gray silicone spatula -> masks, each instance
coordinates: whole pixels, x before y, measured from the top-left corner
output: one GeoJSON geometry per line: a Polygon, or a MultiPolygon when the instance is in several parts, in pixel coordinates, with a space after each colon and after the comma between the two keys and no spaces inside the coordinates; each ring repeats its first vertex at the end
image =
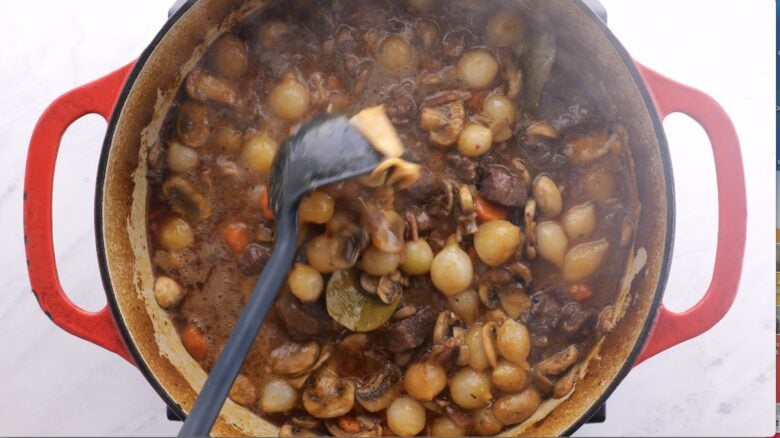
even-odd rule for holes
{"type": "Polygon", "coordinates": [[[316,118],[302,126],[297,133],[282,144],[275,158],[270,176],[269,189],[269,204],[276,216],[276,242],[271,256],[263,270],[253,291],[180,432],[179,437],[206,436],[210,431],[222,407],[232,385],[288,272],[295,255],[298,236],[297,213],[299,202],[307,192],[323,186],[369,173],[383,161],[383,157],[346,116],[329,117],[316,118]]]}

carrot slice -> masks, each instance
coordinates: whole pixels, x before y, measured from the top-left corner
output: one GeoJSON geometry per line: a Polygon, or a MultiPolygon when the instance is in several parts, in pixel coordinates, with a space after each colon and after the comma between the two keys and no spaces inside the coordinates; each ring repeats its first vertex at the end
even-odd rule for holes
{"type": "Polygon", "coordinates": [[[270,220],[274,220],[275,216],[272,210],[269,205],[269,196],[267,188],[263,187],[260,194],[260,203],[261,203],[260,207],[263,215],[266,219],[270,220]]]}
{"type": "Polygon", "coordinates": [[[494,203],[478,195],[474,197],[476,214],[478,222],[486,222],[494,220],[506,219],[508,215],[508,208],[504,206],[494,203]]]}
{"type": "Polygon", "coordinates": [[[593,295],[593,291],[589,286],[585,284],[579,283],[570,286],[568,291],[570,296],[576,301],[581,302],[591,298],[593,295]]]}
{"type": "Polygon", "coordinates": [[[359,422],[354,418],[350,416],[342,416],[337,419],[337,422],[340,428],[349,434],[358,434],[361,430],[361,426],[359,422]]]}
{"type": "Polygon", "coordinates": [[[208,352],[208,346],[204,337],[198,328],[193,323],[188,323],[182,331],[181,334],[181,339],[185,348],[192,357],[197,360],[200,361],[204,360],[207,356],[208,352]]]}
{"type": "Polygon", "coordinates": [[[221,228],[221,235],[228,246],[236,253],[241,253],[244,251],[251,241],[251,237],[249,229],[245,223],[231,220],[224,224],[221,228]]]}

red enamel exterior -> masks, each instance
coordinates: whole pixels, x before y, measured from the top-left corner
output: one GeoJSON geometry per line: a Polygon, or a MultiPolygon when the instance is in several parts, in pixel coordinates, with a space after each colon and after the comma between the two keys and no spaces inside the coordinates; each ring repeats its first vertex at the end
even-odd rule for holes
{"type": "Polygon", "coordinates": [[[723,318],[732,305],[737,293],[742,269],[745,245],[747,212],[744,174],[739,142],[734,126],[724,109],[712,98],[702,92],[674,81],[644,66],[637,64],[653,99],[660,118],[679,112],[689,116],[700,124],[709,137],[715,162],[718,196],[718,237],[713,275],[707,291],[698,303],[685,312],[677,313],[670,311],[661,305],[647,342],[637,360],[637,364],[671,347],[707,331],[723,318]]]}
{"type": "MultiPolygon", "coordinates": [[[[24,227],[29,276],[33,292],[44,312],[63,329],[118,354],[133,364],[130,354],[107,306],[97,312],[86,312],[70,301],[62,289],[58,277],[52,239],[52,194],[54,170],[61,137],[69,125],[84,115],[94,113],[109,119],[132,66],[132,63],[106,76],[69,92],[53,102],[42,115],[34,130],[29,147],[25,181],[24,227]]],[[[714,272],[710,286],[700,301],[688,311],[676,314],[661,306],[648,339],[635,365],[673,346],[707,331],[725,315],[735,299],[739,283],[744,253],[746,229],[746,194],[741,156],[736,132],[728,116],[719,104],[706,94],[671,80],[641,65],[637,66],[647,85],[661,119],[674,112],[687,114],[702,125],[711,142],[716,166],[719,205],[718,241],[714,272]]]]}
{"type": "Polygon", "coordinates": [[[108,121],[111,116],[118,97],[134,62],[95,81],[75,89],[56,99],[44,112],[35,126],[29,146],[24,183],[24,236],[28,270],[32,291],[45,314],[57,325],[72,334],[90,341],[115,353],[133,363],[108,306],[96,312],[85,311],[68,299],[61,286],[57,270],[52,235],[52,195],[55,164],[62,136],[71,123],[88,114],[98,114],[108,121]]]}

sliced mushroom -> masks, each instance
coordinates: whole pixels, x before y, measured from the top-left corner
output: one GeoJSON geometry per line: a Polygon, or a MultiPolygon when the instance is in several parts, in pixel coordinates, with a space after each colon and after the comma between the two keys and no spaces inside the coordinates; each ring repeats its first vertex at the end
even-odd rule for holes
{"type": "Polygon", "coordinates": [[[445,310],[440,312],[437,317],[436,321],[434,325],[433,335],[432,339],[434,344],[440,344],[448,337],[450,326],[449,322],[450,320],[450,311],[445,310]]]}
{"type": "Polygon", "coordinates": [[[576,345],[570,345],[570,346],[543,361],[535,366],[536,370],[546,376],[553,376],[561,374],[572,366],[580,358],[580,352],[576,345]]]}
{"type": "Polygon", "coordinates": [[[526,129],[526,137],[532,142],[547,142],[556,140],[560,138],[560,135],[555,127],[550,123],[546,121],[540,121],[532,124],[526,129]]]}
{"type": "Polygon", "coordinates": [[[459,187],[459,202],[462,213],[469,214],[474,211],[474,205],[473,192],[470,186],[464,184],[459,187]]]}
{"type": "Polygon", "coordinates": [[[363,207],[362,214],[362,222],[367,230],[372,244],[378,249],[384,252],[399,252],[403,249],[404,241],[405,222],[399,214],[393,210],[387,209],[381,209],[370,203],[360,200],[363,207]]]}
{"type": "Polygon", "coordinates": [[[288,384],[294,388],[300,390],[306,383],[311,375],[311,373],[306,373],[285,379],[288,384]]]}
{"type": "Polygon", "coordinates": [[[376,291],[377,295],[384,303],[388,304],[396,302],[403,292],[402,286],[398,283],[392,280],[390,276],[383,276],[379,279],[376,291]]]}
{"type": "Polygon", "coordinates": [[[270,355],[272,371],[276,374],[283,375],[297,375],[305,372],[311,368],[316,362],[320,354],[320,348],[318,344],[312,341],[306,344],[299,344],[291,342],[286,343],[274,349],[270,355]]]}
{"type": "Polygon", "coordinates": [[[453,145],[457,140],[460,133],[465,127],[465,119],[466,113],[463,101],[456,101],[448,104],[436,107],[426,107],[421,110],[420,121],[420,128],[430,133],[429,137],[429,141],[434,144],[439,146],[446,147],[453,145]]]}
{"type": "Polygon", "coordinates": [[[597,331],[602,335],[608,334],[613,331],[615,326],[614,317],[614,306],[606,306],[599,314],[598,319],[596,327],[597,331]]]}
{"type": "Polygon", "coordinates": [[[417,310],[416,306],[410,304],[404,306],[398,310],[393,314],[392,318],[396,320],[401,320],[409,317],[413,315],[417,310]]]}
{"type": "Polygon", "coordinates": [[[530,286],[533,280],[533,275],[531,270],[529,266],[522,262],[514,262],[507,266],[506,269],[517,277],[521,278],[523,286],[530,286]]]}
{"type": "Polygon", "coordinates": [[[496,336],[497,324],[494,320],[487,323],[483,326],[481,335],[483,348],[488,362],[492,368],[496,368],[498,361],[498,356],[496,351],[495,340],[496,336]]]}
{"type": "Polygon", "coordinates": [[[380,423],[366,416],[360,416],[354,419],[347,417],[343,417],[336,420],[326,420],[325,425],[328,430],[333,436],[342,437],[379,437],[383,435],[383,429],[380,423]]]}
{"type": "Polygon", "coordinates": [[[316,371],[326,363],[330,358],[333,353],[334,347],[330,344],[322,348],[318,357],[316,361],[310,368],[306,370],[306,373],[310,373],[316,371]]]}
{"type": "Polygon", "coordinates": [[[278,435],[280,437],[299,437],[304,438],[313,437],[317,437],[322,436],[317,433],[310,430],[304,429],[290,424],[286,424],[280,427],[278,435]]]}
{"type": "Polygon", "coordinates": [[[535,220],[536,210],[536,204],[535,200],[531,199],[525,204],[524,215],[524,221],[526,240],[526,255],[529,259],[534,260],[537,254],[536,243],[536,224],[535,220]]]}
{"type": "Polygon", "coordinates": [[[528,371],[528,376],[534,387],[540,391],[543,395],[547,395],[552,391],[553,387],[553,383],[550,379],[543,375],[534,368],[530,368],[528,371]]]}
{"type": "Polygon", "coordinates": [[[499,57],[503,70],[504,77],[507,82],[507,97],[514,100],[519,96],[522,90],[523,80],[523,75],[522,70],[518,68],[514,62],[512,52],[507,48],[502,48],[499,52],[499,57]]]}
{"type": "Polygon", "coordinates": [[[553,386],[552,394],[553,398],[559,398],[563,397],[567,394],[572,390],[577,379],[577,375],[579,370],[579,366],[575,366],[570,369],[565,375],[555,382],[553,386]]]}
{"type": "Polygon", "coordinates": [[[449,179],[444,179],[442,182],[445,187],[445,193],[447,201],[445,207],[445,211],[448,213],[452,212],[455,205],[454,203],[455,199],[454,192],[456,189],[456,184],[453,180],[449,179]]]}
{"type": "Polygon", "coordinates": [[[517,158],[512,160],[512,165],[522,178],[526,186],[532,186],[532,181],[531,176],[527,166],[522,159],[517,158]]]}
{"type": "Polygon", "coordinates": [[[478,294],[481,302],[489,309],[496,309],[500,303],[498,295],[501,286],[509,284],[513,279],[511,273],[502,268],[495,268],[497,269],[492,269],[481,276],[479,281],[478,294]]]}
{"type": "Polygon", "coordinates": [[[297,415],[291,418],[290,421],[296,427],[308,430],[313,430],[319,428],[322,421],[309,415],[301,414],[302,415],[297,415]]]}
{"type": "Polygon", "coordinates": [[[204,102],[207,101],[212,101],[226,105],[235,106],[238,102],[238,89],[235,83],[214,75],[209,74],[202,70],[198,69],[191,72],[188,76],[186,82],[186,88],[188,95],[194,99],[204,102]]]}
{"type": "Polygon", "coordinates": [[[305,390],[302,398],[304,407],[308,413],[318,418],[334,418],[346,414],[353,408],[355,400],[355,385],[351,380],[341,379],[336,376],[331,372],[321,372],[315,380],[313,385],[305,390]]]}
{"type": "Polygon", "coordinates": [[[360,285],[363,290],[368,293],[375,294],[377,293],[377,289],[379,284],[379,277],[368,274],[364,272],[360,277],[360,285]]]}
{"type": "Polygon", "coordinates": [[[401,369],[395,364],[391,362],[386,362],[382,370],[375,374],[355,391],[355,397],[360,405],[369,412],[377,412],[387,408],[400,394],[401,386],[400,384],[402,375],[401,369]]]}
{"type": "Polygon", "coordinates": [[[326,234],[316,237],[309,242],[307,249],[307,256],[310,264],[322,272],[330,272],[349,269],[355,265],[362,251],[367,247],[369,240],[367,232],[348,216],[340,212],[336,212],[331,220],[326,225],[326,234]],[[316,264],[313,260],[317,260],[316,264]]]}
{"type": "Polygon", "coordinates": [[[208,199],[196,190],[192,184],[181,176],[173,176],[164,183],[162,189],[172,208],[176,212],[193,220],[204,220],[211,216],[213,211],[212,206],[208,199]]]}
{"type": "Polygon", "coordinates": [[[181,106],[178,114],[176,127],[178,139],[187,146],[198,148],[207,142],[211,132],[208,110],[207,106],[199,102],[193,101],[186,101],[181,106]]]}
{"type": "Polygon", "coordinates": [[[511,287],[504,288],[498,292],[498,297],[502,308],[511,319],[518,319],[523,312],[531,307],[531,301],[522,285],[515,285],[511,287]]]}

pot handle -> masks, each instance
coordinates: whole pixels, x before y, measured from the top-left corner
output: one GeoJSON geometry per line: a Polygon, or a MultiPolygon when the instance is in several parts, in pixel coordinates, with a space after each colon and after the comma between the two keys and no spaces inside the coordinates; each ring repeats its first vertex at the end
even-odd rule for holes
{"type": "Polygon", "coordinates": [[[694,337],[708,330],[721,320],[733,304],[738,288],[743,262],[746,233],[746,196],[743,167],[739,142],[734,126],[726,112],[713,98],[702,92],[676,82],[642,65],[636,64],[647,85],[661,120],[674,112],[684,113],[699,123],[708,135],[713,152],[716,171],[718,198],[718,239],[713,273],[709,288],[698,303],[686,311],[679,313],[673,312],[661,305],[655,324],[644,347],[637,360],[635,365],[671,347],[694,337]]]}
{"type": "Polygon", "coordinates": [[[133,62],[101,78],[66,93],[52,102],[39,119],[33,131],[27,157],[24,187],[24,236],[28,270],[32,291],[44,313],[56,324],[69,333],[92,342],[117,354],[130,362],[134,363],[107,305],[97,312],[89,312],[79,307],[69,300],[61,287],[57,270],[52,235],[52,194],[55,164],[62,136],[71,123],[88,114],[98,114],[108,121],[111,115],[119,94],[133,66],[133,62]]]}

